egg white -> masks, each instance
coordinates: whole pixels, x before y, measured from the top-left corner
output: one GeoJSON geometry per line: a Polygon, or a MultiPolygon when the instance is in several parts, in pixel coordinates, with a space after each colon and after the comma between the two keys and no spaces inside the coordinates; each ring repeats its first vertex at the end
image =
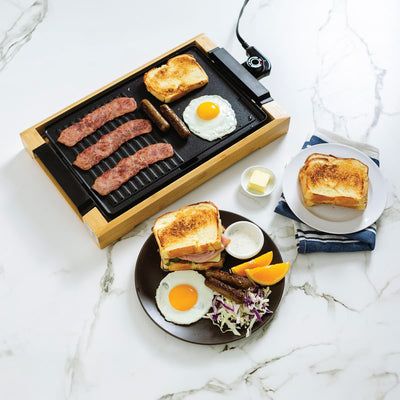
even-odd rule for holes
{"type": "Polygon", "coordinates": [[[162,279],[156,291],[156,302],[160,311],[166,320],[181,325],[188,325],[197,321],[202,318],[211,307],[213,296],[213,291],[204,284],[205,279],[204,276],[197,272],[192,270],[186,271],[178,271],[172,272],[162,279]],[[172,307],[168,298],[170,290],[174,287],[181,284],[187,284],[193,286],[196,290],[198,294],[198,298],[196,304],[190,309],[186,311],[180,311],[172,307]]]}
{"type": "Polygon", "coordinates": [[[204,139],[210,141],[220,138],[234,131],[236,128],[237,123],[235,113],[230,103],[219,95],[205,95],[192,100],[183,112],[183,119],[188,126],[191,132],[204,139]],[[218,105],[220,113],[216,117],[210,120],[202,120],[197,114],[197,107],[204,102],[212,102],[218,105]]]}

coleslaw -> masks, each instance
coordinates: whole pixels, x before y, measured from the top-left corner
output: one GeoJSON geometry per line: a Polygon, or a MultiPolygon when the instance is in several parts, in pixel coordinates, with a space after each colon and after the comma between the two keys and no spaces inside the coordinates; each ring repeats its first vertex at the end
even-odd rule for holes
{"type": "Polygon", "coordinates": [[[240,330],[244,328],[246,329],[246,337],[249,336],[253,327],[256,322],[262,322],[262,315],[273,312],[269,308],[269,296],[271,292],[269,287],[264,288],[252,288],[247,290],[245,294],[245,303],[241,304],[238,304],[220,294],[214,294],[211,312],[207,313],[203,318],[210,319],[214,325],[217,325],[223,333],[231,331],[235,335],[241,335],[240,330]]]}

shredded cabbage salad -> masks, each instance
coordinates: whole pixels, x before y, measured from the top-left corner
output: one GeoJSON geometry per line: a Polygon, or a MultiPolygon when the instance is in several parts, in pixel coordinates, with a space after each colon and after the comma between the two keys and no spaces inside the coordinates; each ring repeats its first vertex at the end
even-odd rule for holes
{"type": "Polygon", "coordinates": [[[220,330],[224,333],[229,331],[236,335],[240,335],[242,334],[238,331],[245,327],[246,330],[246,338],[250,335],[253,326],[257,321],[262,322],[262,316],[267,313],[272,313],[272,311],[268,309],[269,302],[268,298],[271,292],[270,288],[255,288],[247,290],[245,296],[245,303],[241,304],[238,304],[220,294],[215,294],[212,303],[212,311],[206,314],[203,318],[211,319],[214,325],[219,326],[220,330]]]}

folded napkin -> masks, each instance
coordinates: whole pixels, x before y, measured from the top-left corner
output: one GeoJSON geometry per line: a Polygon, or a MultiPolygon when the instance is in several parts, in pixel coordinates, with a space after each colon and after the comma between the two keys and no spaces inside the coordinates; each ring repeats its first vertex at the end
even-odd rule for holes
{"type": "MultiPolygon", "coordinates": [[[[376,233],[376,223],[363,230],[356,233],[341,235],[325,233],[314,229],[305,224],[296,217],[287,204],[283,194],[282,194],[279,202],[275,209],[276,213],[285,216],[294,220],[294,225],[296,233],[295,235],[298,253],[329,252],[329,253],[338,252],[372,251],[375,247],[376,233]]],[[[303,149],[315,145],[323,143],[338,143],[348,145],[357,149],[363,152],[367,155],[379,166],[379,150],[373,146],[363,143],[352,141],[327,131],[321,129],[311,136],[303,145],[303,149]]]]}

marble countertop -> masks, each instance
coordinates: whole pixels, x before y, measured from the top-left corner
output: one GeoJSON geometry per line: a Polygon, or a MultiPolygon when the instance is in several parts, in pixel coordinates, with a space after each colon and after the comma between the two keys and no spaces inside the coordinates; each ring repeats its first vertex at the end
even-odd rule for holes
{"type": "Polygon", "coordinates": [[[229,0],[193,2],[178,0],[171,2],[104,1],[2,0],[0,16],[0,114],[2,144],[0,148],[1,212],[0,294],[0,398],[5,399],[252,399],[398,399],[400,395],[400,273],[396,245],[400,232],[399,176],[400,114],[399,4],[396,0],[373,1],[347,0],[298,1],[250,0],[240,24],[241,35],[272,61],[272,75],[261,80],[277,102],[292,117],[288,133],[246,157],[143,222],[112,245],[100,251],[85,228],[44,173],[23,148],[19,133],[202,32],[242,63],[246,57],[235,35],[235,22],[243,2],[229,0]],[[135,262],[157,215],[201,200],[212,200],[217,206],[256,221],[275,241],[284,259],[292,262],[282,300],[271,324],[245,339],[222,345],[196,345],[174,338],[157,327],[144,312],[138,300],[134,284],[135,262]],[[274,213],[282,187],[282,178],[286,165],[300,151],[303,141],[320,127],[347,138],[370,144],[380,149],[381,168],[387,191],[386,207],[377,222],[376,249],[370,252],[298,255],[292,221],[274,213]],[[276,173],[277,189],[265,199],[250,199],[239,190],[239,176],[244,169],[253,164],[265,165],[276,173]]]}

